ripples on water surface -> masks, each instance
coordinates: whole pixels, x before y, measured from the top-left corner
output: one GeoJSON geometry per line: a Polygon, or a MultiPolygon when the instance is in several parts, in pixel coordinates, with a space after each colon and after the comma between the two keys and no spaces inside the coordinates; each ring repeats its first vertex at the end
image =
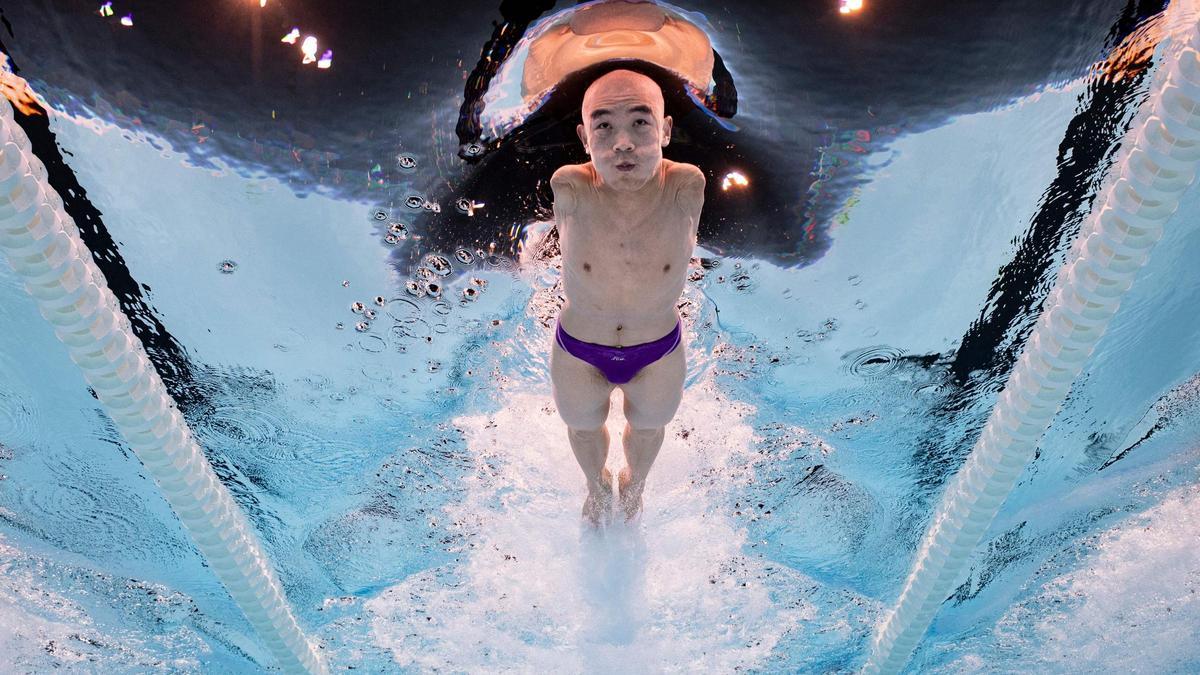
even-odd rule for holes
{"type": "MultiPolygon", "coordinates": [[[[411,31],[412,50],[435,38],[462,52],[387,75],[353,69],[354,57],[386,43],[356,44],[352,27],[329,27],[339,55],[323,82],[302,70],[267,85],[284,120],[270,131],[263,101],[219,86],[193,62],[178,92],[145,56],[161,49],[149,20],[124,33],[67,2],[54,9],[64,32],[89,27],[52,56],[34,45],[27,10],[6,6],[17,64],[56,110],[49,127],[96,214],[85,226],[112,236],[105,274],[126,274],[127,311],[145,320],[144,339],[216,470],[258,530],[303,624],[339,668],[590,671],[598,662],[636,671],[848,672],[859,666],[873,627],[893,602],[944,482],[969,450],[1008,372],[1006,356],[1031,318],[1071,234],[1092,195],[1103,163],[1145,85],[1091,71],[1123,3],[1078,5],[1051,58],[1038,50],[1056,24],[1016,13],[995,18],[993,39],[1032,41],[985,79],[996,42],[972,42],[948,12],[927,25],[962,59],[926,58],[898,38],[797,55],[798,39],[763,50],[777,28],[763,8],[704,7],[743,96],[745,134],[776,139],[779,173],[795,172],[795,193],[834,203],[824,256],[799,269],[701,247],[681,303],[689,360],[687,390],[651,478],[641,526],[588,534],[577,523],[584,490],[549,393],[547,350],[560,298],[555,244],[539,221],[506,225],[529,236],[522,264],[468,241],[397,269],[391,252],[412,242],[428,189],[447,177],[457,90],[496,9],[456,5],[441,27],[411,31]],[[924,88],[875,82],[868,64],[899,60],[938,71],[916,73],[924,88]],[[106,78],[87,79],[59,59],[104,43],[106,78]],[[861,93],[874,87],[896,106],[875,124],[862,122],[861,93]],[[354,92],[365,102],[334,105],[313,93],[335,82],[354,92]],[[1022,79],[1035,59],[1047,60],[1050,86],[1022,79]],[[380,184],[370,167],[394,155],[401,171],[380,184]],[[807,152],[820,147],[818,170],[837,169],[814,187],[807,152]],[[872,127],[874,142],[838,134],[872,127]]],[[[1191,672],[1200,667],[1191,634],[1200,617],[1197,600],[1197,408],[1196,229],[1188,224],[1200,204],[1190,193],[1038,453],[972,559],[969,577],[943,607],[910,672],[1119,671],[1191,672]]],[[[270,661],[7,268],[0,267],[0,380],[0,647],[18,672],[97,668],[110,672],[258,672],[270,661]]],[[[618,393],[610,426],[615,451],[623,424],[618,393]]],[[[210,53],[215,70],[244,71],[210,53]]]]}

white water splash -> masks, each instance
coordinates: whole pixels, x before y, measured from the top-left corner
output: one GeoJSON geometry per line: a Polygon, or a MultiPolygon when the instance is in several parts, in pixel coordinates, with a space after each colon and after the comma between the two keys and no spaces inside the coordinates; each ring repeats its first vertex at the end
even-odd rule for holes
{"type": "MultiPolygon", "coordinates": [[[[615,525],[597,534],[581,526],[580,510],[585,494],[583,477],[569,448],[565,428],[545,394],[515,392],[505,397],[506,407],[494,414],[457,417],[476,465],[466,499],[446,508],[448,519],[470,532],[458,563],[416,574],[364,604],[377,645],[389,650],[397,664],[422,670],[568,672],[615,668],[625,672],[704,671],[729,672],[762,664],[785,633],[817,614],[816,606],[805,601],[775,602],[783,585],[802,576],[746,554],[746,531],[718,509],[716,499],[741,470],[729,459],[749,450],[754,434],[745,419],[752,411],[746,404],[728,401],[708,379],[687,391],[677,419],[668,425],[664,445],[648,481],[641,524],[615,525]]],[[[616,393],[610,418],[610,464],[621,464],[620,431],[625,425],[616,393]]]]}
{"type": "Polygon", "coordinates": [[[1200,484],[1177,490],[1156,506],[1084,541],[1083,547],[1092,550],[1077,568],[1062,574],[1043,585],[1032,598],[1009,607],[990,634],[938,647],[959,655],[934,672],[961,673],[994,672],[995,658],[1004,658],[1005,672],[1136,673],[1169,673],[1198,672],[1200,665],[1195,646],[1200,618],[1200,484]]]}

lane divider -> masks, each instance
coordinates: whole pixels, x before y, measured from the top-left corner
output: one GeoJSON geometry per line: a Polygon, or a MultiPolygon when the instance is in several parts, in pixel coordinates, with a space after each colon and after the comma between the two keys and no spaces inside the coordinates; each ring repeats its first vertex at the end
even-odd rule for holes
{"type": "Polygon", "coordinates": [[[1023,471],[1119,305],[1120,301],[1163,233],[1164,222],[1176,211],[1182,194],[1193,183],[1200,152],[1200,26],[1197,22],[1196,0],[1174,0],[1165,17],[1172,45],[1162,44],[1149,98],[1124,141],[1128,148],[1116,162],[1072,251],[1043,307],[1043,311],[978,440],[962,468],[950,482],[920,546],[896,606],[876,630],[863,673],[900,673],[942,604],[960,583],[971,555],[1023,471]]]}
{"type": "Polygon", "coordinates": [[[63,209],[62,199],[47,182],[45,166],[30,150],[28,138],[14,120],[11,105],[0,100],[0,251],[23,281],[45,319],[49,321],[109,415],[145,467],[215,573],[286,673],[328,673],[327,666],[302,632],[257,536],[227,489],[220,482],[167,391],[83,241],[72,218],[63,209]]]}

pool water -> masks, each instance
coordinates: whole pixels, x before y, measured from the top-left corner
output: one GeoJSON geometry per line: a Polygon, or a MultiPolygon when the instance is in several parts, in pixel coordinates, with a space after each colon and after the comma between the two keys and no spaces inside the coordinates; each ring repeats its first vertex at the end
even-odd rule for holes
{"type": "MultiPolygon", "coordinates": [[[[585,488],[551,396],[547,369],[560,260],[539,242],[550,224],[530,221],[522,257],[457,260],[438,297],[410,294],[380,225],[407,217],[404,207],[375,194],[336,194],[298,177],[180,144],[37,76],[32,62],[24,74],[50,106],[49,127],[149,309],[175,346],[174,393],[208,458],[260,534],[300,622],[336,671],[395,672],[850,672],[861,666],[874,628],[894,604],[941,489],[969,451],[1008,373],[990,361],[958,377],[956,354],[972,325],[997,302],[988,292],[1056,194],[1064,135],[1095,94],[1097,74],[1084,72],[992,106],[900,130],[856,160],[823,256],[800,268],[700,247],[681,303],[688,368],[685,396],[649,480],[641,522],[594,532],[579,523],[585,488]]],[[[944,605],[905,672],[1195,672],[1200,666],[1195,634],[1200,621],[1200,318],[1197,314],[1200,193],[1192,189],[975,555],[964,583],[944,605]]],[[[0,267],[0,672],[263,672],[274,662],[200,556],[9,267],[0,267]]],[[[767,71],[745,78],[743,125],[785,123],[763,105],[767,71]]],[[[432,157],[442,131],[407,137],[415,156],[432,157]]],[[[615,469],[623,420],[618,390],[609,420],[615,469]]],[[[718,48],[751,61],[727,27],[718,48]]],[[[448,96],[427,104],[452,121],[457,101],[448,96]]],[[[1044,253],[1060,262],[1070,243],[1066,235],[1044,253]]]]}

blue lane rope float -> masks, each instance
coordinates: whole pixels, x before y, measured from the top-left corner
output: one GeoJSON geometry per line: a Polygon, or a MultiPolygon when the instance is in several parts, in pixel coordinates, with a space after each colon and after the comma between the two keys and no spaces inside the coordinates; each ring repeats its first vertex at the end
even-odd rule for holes
{"type": "Polygon", "coordinates": [[[108,413],[152,477],[209,564],[286,673],[328,673],[327,667],[301,630],[268,559],[250,525],[212,469],[124,315],[56,191],[47,183],[45,166],[30,150],[28,137],[14,121],[10,104],[0,101],[0,250],[18,275],[108,413]]]}
{"type": "Polygon", "coordinates": [[[1127,148],[1113,168],[1080,235],[1046,302],[1033,332],[968,459],[950,483],[924,537],[895,608],[877,628],[863,673],[899,673],[945,600],[960,583],[970,556],[1024,469],[1131,284],[1163,232],[1164,224],[1177,209],[1182,194],[1194,181],[1200,149],[1200,28],[1197,22],[1196,0],[1174,1],[1165,17],[1172,45],[1161,45],[1150,96],[1126,138],[1127,148]]]}

